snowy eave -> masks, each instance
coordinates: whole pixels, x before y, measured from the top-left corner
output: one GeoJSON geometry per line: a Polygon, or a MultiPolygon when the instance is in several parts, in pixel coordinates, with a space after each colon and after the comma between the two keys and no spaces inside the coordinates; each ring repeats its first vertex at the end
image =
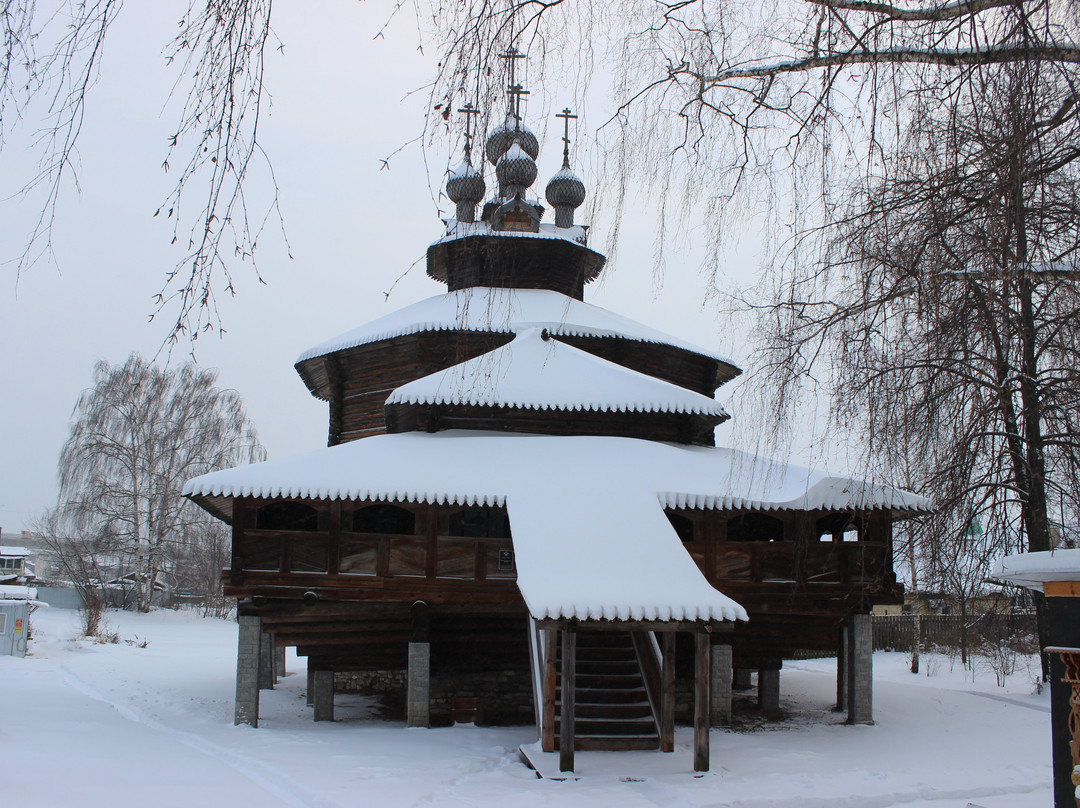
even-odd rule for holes
{"type": "Polygon", "coordinates": [[[0,585],[0,601],[11,601],[33,603],[37,603],[38,589],[22,585],[0,585]]]}
{"type": "Polygon", "coordinates": [[[29,551],[27,548],[18,546],[0,546],[0,557],[24,557],[29,555],[29,551]]]}
{"type": "Polygon", "coordinates": [[[997,561],[991,574],[992,578],[1023,587],[1042,591],[1044,583],[1059,581],[1069,582],[1080,581],[1080,549],[1062,549],[1053,551],[1026,553],[1008,556],[997,561]]]}
{"type": "Polygon", "coordinates": [[[551,290],[473,287],[431,297],[400,309],[324,342],[302,353],[295,364],[342,350],[420,332],[454,330],[509,333],[516,333],[532,327],[546,328],[553,336],[602,337],[619,337],[642,342],[669,345],[736,367],[731,360],[628,318],[551,290]]]}
{"type": "MultiPolygon", "coordinates": [[[[489,222],[461,222],[451,218],[447,223],[447,233],[432,244],[432,246],[468,237],[483,236],[514,238],[528,238],[549,240],[553,239],[571,242],[586,248],[586,229],[579,225],[563,228],[550,223],[541,223],[539,232],[492,230],[489,222]]],[[[539,204],[533,200],[525,200],[526,204],[539,204]]]]}
{"type": "Polygon", "coordinates": [[[746,619],[743,608],[708,585],[664,514],[664,507],[716,507],[722,500],[761,510],[820,508],[857,509],[889,508],[910,513],[929,510],[927,500],[909,493],[771,462],[725,448],[676,445],[621,437],[527,435],[464,431],[378,435],[295,457],[235,468],[189,480],[182,493],[198,501],[239,497],[374,500],[436,503],[505,505],[513,528],[519,587],[532,615],[538,619],[721,620],[746,619]]]}
{"type": "Polygon", "coordinates": [[[621,366],[547,337],[538,327],[523,331],[510,343],[481,356],[406,384],[396,389],[387,399],[386,404],[494,406],[545,410],[684,413],[708,415],[723,420],[729,416],[714,399],[621,366]]]}

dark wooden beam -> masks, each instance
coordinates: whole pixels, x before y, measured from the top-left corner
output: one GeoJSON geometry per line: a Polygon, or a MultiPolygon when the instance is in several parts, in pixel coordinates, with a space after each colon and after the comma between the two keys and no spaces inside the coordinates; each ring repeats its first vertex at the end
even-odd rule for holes
{"type": "Polygon", "coordinates": [[[694,770],[698,772],[708,771],[710,767],[709,732],[710,690],[710,635],[702,630],[695,634],[695,699],[694,722],[694,770]]]}
{"type": "Polygon", "coordinates": [[[555,724],[557,689],[557,655],[559,638],[557,630],[547,629],[542,632],[545,639],[543,679],[541,743],[542,751],[552,753],[555,749],[555,724]]]}
{"type": "Polygon", "coordinates": [[[675,632],[668,632],[663,635],[662,644],[662,688],[661,707],[660,748],[661,752],[674,752],[675,694],[675,632]]]}
{"type": "Polygon", "coordinates": [[[574,772],[575,726],[576,656],[576,626],[569,625],[562,630],[562,671],[560,719],[560,772],[574,772]]]}

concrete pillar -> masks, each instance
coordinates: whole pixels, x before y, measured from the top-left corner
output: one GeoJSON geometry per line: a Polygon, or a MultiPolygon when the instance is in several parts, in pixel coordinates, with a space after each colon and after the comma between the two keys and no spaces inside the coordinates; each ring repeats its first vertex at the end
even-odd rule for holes
{"type": "Polygon", "coordinates": [[[842,711],[847,709],[847,677],[848,655],[848,627],[846,623],[840,628],[837,655],[837,671],[836,675],[837,685],[837,698],[834,711],[842,711]]]}
{"type": "Polygon", "coordinates": [[[261,617],[240,615],[238,619],[238,641],[236,687],[234,714],[234,725],[247,724],[253,727],[258,727],[261,629],[261,617]]]}
{"type": "Polygon", "coordinates": [[[849,618],[847,637],[847,664],[846,668],[847,724],[873,724],[872,667],[872,657],[873,637],[871,615],[855,615],[849,618]]]}
{"type": "Polygon", "coordinates": [[[752,686],[752,670],[745,668],[734,668],[732,687],[736,690],[749,690],[752,686]]]}
{"type": "Polygon", "coordinates": [[[407,727],[430,727],[430,642],[410,642],[408,646],[407,699],[407,727]]]}
{"type": "Polygon", "coordinates": [[[274,669],[275,677],[280,678],[286,676],[286,647],[283,645],[274,645],[274,669]]]}
{"type": "Polygon", "coordinates": [[[273,635],[262,631],[260,638],[259,651],[259,689],[273,689],[275,683],[274,678],[274,652],[273,635]]]}
{"type": "Polygon", "coordinates": [[[717,727],[727,727],[731,726],[732,708],[732,650],[730,645],[722,644],[715,644],[710,648],[710,726],[717,727]]]}
{"type": "Polygon", "coordinates": [[[334,672],[327,670],[316,670],[313,677],[314,681],[314,721],[334,721],[334,672]]]}
{"type": "Polygon", "coordinates": [[[760,711],[767,713],[774,713],[780,710],[780,669],[759,669],[758,678],[758,707],[760,711]]]}
{"type": "Polygon", "coordinates": [[[315,671],[309,665],[307,672],[306,705],[310,707],[314,705],[314,694],[315,688],[314,677],[315,671]]]}

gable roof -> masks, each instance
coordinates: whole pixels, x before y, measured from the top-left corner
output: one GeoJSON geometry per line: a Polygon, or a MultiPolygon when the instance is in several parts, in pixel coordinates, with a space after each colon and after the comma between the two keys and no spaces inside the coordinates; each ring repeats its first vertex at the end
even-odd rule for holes
{"type": "Polygon", "coordinates": [[[532,327],[519,333],[513,341],[490,352],[408,383],[394,390],[385,404],[436,404],[509,407],[543,410],[588,410],[618,412],[662,412],[700,414],[726,420],[729,416],[714,399],[608,361],[566,344],[548,338],[546,330],[532,327]]]}

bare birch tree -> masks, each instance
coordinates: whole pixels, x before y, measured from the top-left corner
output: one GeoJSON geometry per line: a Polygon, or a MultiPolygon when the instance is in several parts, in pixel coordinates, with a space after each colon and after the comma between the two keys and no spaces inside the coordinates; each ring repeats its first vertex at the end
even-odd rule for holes
{"type": "Polygon", "coordinates": [[[169,583],[175,562],[192,563],[192,551],[208,550],[203,538],[210,517],[180,497],[183,484],[191,477],[265,457],[236,391],[216,387],[216,371],[198,369],[190,363],[163,370],[133,354],[121,367],[99,362],[94,371],[94,385],[82,393],[74,409],[71,433],[61,453],[59,469],[60,491],[59,522],[67,528],[59,532],[76,538],[108,534],[134,591],[136,608],[147,611],[157,585],[169,583]]]}
{"type": "MultiPolygon", "coordinates": [[[[259,236],[268,224],[281,224],[276,181],[258,142],[264,98],[264,58],[273,44],[270,24],[271,0],[191,0],[171,43],[164,43],[166,61],[178,71],[174,93],[184,100],[182,110],[162,163],[165,171],[172,171],[177,181],[156,213],[173,221],[172,240],[186,247],[183,256],[164,278],[154,314],[172,319],[171,339],[196,338],[201,331],[221,328],[217,307],[218,295],[231,294],[234,267],[248,262],[257,274],[256,252],[259,236]],[[243,191],[246,180],[260,168],[268,178],[273,192],[253,209],[243,191]]],[[[108,35],[123,6],[123,0],[1,0],[0,5],[0,150],[15,125],[37,129],[35,147],[38,169],[21,193],[43,200],[16,266],[20,273],[51,253],[56,206],[67,182],[75,183],[75,159],[85,114],[105,54],[108,35]]]]}

